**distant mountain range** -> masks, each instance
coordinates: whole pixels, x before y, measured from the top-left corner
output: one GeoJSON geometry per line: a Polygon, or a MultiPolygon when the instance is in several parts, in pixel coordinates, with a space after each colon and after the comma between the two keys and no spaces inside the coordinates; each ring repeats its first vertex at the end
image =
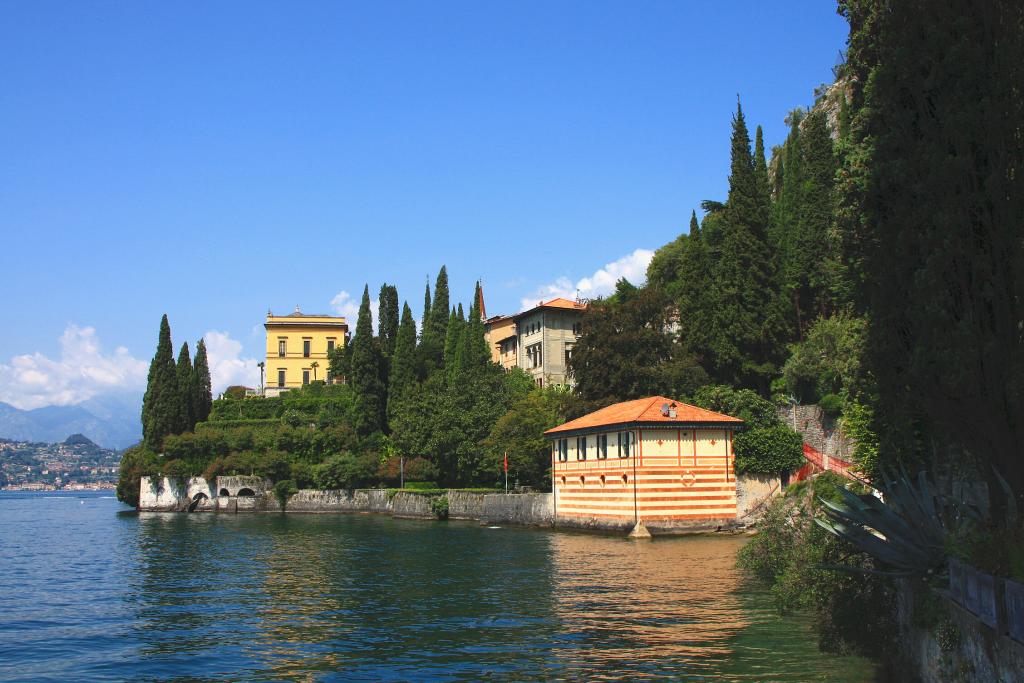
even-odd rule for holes
{"type": "Polygon", "coordinates": [[[50,406],[29,410],[22,410],[0,401],[0,437],[12,440],[54,443],[62,442],[71,435],[82,435],[105,448],[119,450],[137,443],[141,438],[141,426],[140,415],[142,398],[141,394],[115,394],[97,397],[76,405],[64,406],[50,406]]]}

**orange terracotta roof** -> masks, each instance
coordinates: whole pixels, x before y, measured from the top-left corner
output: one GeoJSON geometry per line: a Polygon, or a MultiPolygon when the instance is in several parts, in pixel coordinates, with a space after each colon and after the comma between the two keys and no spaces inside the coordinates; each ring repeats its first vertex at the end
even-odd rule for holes
{"type": "Polygon", "coordinates": [[[642,423],[662,424],[727,423],[738,425],[742,424],[742,420],[734,417],[708,410],[660,396],[656,396],[614,404],[546,431],[545,434],[554,434],[623,424],[642,423]],[[662,405],[666,403],[674,404],[676,413],[674,418],[662,414],[662,405]]]}
{"type": "Polygon", "coordinates": [[[538,302],[536,306],[516,314],[513,318],[518,318],[538,309],[543,308],[554,308],[561,309],[582,311],[587,308],[587,304],[574,301],[565,298],[560,297],[545,301],[538,302]]]}

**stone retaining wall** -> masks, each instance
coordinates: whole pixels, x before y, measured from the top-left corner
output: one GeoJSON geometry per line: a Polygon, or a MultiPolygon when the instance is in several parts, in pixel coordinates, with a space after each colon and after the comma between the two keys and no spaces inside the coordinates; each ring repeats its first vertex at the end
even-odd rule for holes
{"type": "Polygon", "coordinates": [[[551,526],[553,519],[553,493],[527,493],[525,494],[489,494],[483,496],[481,520],[487,523],[506,523],[535,526],[551,526]]]}
{"type": "MultiPolygon", "coordinates": [[[[269,482],[256,477],[218,477],[213,486],[201,478],[193,478],[183,483],[166,479],[158,480],[142,477],[139,510],[146,511],[187,511],[194,502],[193,511],[244,512],[265,512],[280,511],[280,506],[269,482]],[[242,489],[251,489],[256,495],[233,495],[242,489]],[[231,491],[232,495],[215,495],[222,490],[231,491]]],[[[552,493],[484,494],[452,490],[446,493],[449,501],[449,516],[454,519],[478,520],[488,524],[512,524],[530,526],[553,526],[625,533],[633,527],[632,520],[556,518],[552,493]]],[[[286,511],[297,513],[379,513],[400,517],[434,519],[431,502],[436,496],[413,491],[390,491],[383,489],[335,490],[303,489],[288,499],[286,511]]],[[[724,519],[687,523],[668,520],[663,525],[652,519],[647,525],[653,532],[663,533],[711,531],[736,527],[737,520],[724,519]]],[[[754,481],[747,498],[760,501],[765,495],[773,495],[770,481],[754,481]]],[[[742,479],[738,490],[745,490],[742,479]]]]}

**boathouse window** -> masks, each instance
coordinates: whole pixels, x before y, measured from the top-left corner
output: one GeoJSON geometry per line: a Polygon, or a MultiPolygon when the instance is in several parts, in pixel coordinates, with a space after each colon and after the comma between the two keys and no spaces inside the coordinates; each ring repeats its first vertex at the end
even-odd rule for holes
{"type": "Polygon", "coordinates": [[[278,381],[277,383],[278,387],[285,387],[285,369],[278,369],[278,381]]]}
{"type": "Polygon", "coordinates": [[[617,435],[617,447],[619,458],[628,458],[630,454],[632,439],[632,432],[619,432],[617,435]]]}
{"type": "Polygon", "coordinates": [[[278,345],[278,356],[282,358],[286,356],[286,340],[279,340],[278,345]]]}
{"type": "Polygon", "coordinates": [[[561,439],[557,441],[558,453],[558,460],[564,462],[568,461],[568,439],[561,439]]]}
{"type": "Polygon", "coordinates": [[[597,459],[607,459],[608,442],[608,438],[607,434],[600,434],[597,438],[597,459]]]}
{"type": "Polygon", "coordinates": [[[303,357],[310,358],[311,348],[311,339],[303,339],[303,357]]]}
{"type": "Polygon", "coordinates": [[[587,439],[586,435],[581,437],[577,437],[577,460],[587,460],[587,439]]]}

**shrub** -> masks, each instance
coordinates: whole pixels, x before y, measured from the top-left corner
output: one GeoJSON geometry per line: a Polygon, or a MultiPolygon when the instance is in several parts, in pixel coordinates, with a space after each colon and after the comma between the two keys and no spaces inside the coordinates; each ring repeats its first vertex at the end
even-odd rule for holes
{"type": "Polygon", "coordinates": [[[878,474],[878,461],[879,439],[873,428],[874,414],[872,407],[858,401],[849,401],[844,408],[841,424],[843,432],[854,441],[853,460],[868,477],[875,478],[878,474]]]}
{"type": "Polygon", "coordinates": [[[308,488],[314,486],[314,467],[308,463],[304,462],[291,462],[291,478],[299,489],[308,488]]]}
{"type": "Polygon", "coordinates": [[[415,490],[421,490],[440,489],[437,482],[429,481],[407,481],[405,484],[405,488],[415,490]]]}
{"type": "Polygon", "coordinates": [[[237,385],[233,385],[226,388],[223,394],[225,399],[232,400],[244,400],[246,395],[247,388],[245,386],[237,385]]]}
{"type": "Polygon", "coordinates": [[[206,481],[212,483],[216,477],[225,473],[225,459],[221,457],[218,457],[209,462],[202,475],[206,481]]]}
{"type": "Polygon", "coordinates": [[[833,418],[837,417],[842,413],[844,406],[844,400],[840,395],[834,394],[826,394],[818,401],[818,405],[826,415],[833,418]]]}
{"type": "Polygon", "coordinates": [[[849,544],[831,535],[812,521],[820,509],[818,498],[835,499],[839,497],[838,488],[846,485],[842,478],[832,473],[824,473],[798,489],[791,487],[786,496],[775,500],[760,523],[757,535],[740,551],[739,565],[755,578],[769,586],[780,609],[784,611],[806,610],[811,613],[819,636],[819,645],[823,651],[840,654],[853,653],[875,658],[891,654],[898,645],[894,610],[895,586],[890,579],[866,573],[834,571],[826,567],[843,564],[874,570],[874,561],[849,544]]]}
{"type": "Polygon", "coordinates": [[[299,491],[295,482],[289,479],[285,479],[277,482],[274,487],[274,492],[283,512],[286,509],[288,500],[292,496],[299,491]]]}
{"type": "Polygon", "coordinates": [[[156,455],[144,447],[140,445],[125,450],[122,455],[116,492],[117,500],[137,508],[139,503],[141,476],[153,476],[159,473],[160,463],[156,455]]]}
{"type": "Polygon", "coordinates": [[[811,327],[805,340],[790,347],[791,355],[783,367],[783,376],[788,390],[800,400],[809,402],[829,394],[837,394],[843,390],[852,391],[860,373],[860,360],[863,354],[867,327],[866,320],[843,313],[838,313],[828,318],[819,318],[811,327]]]}
{"type": "Polygon", "coordinates": [[[309,417],[294,409],[287,409],[283,414],[281,419],[283,423],[293,428],[297,428],[309,424],[309,417]]]}
{"type": "Polygon", "coordinates": [[[744,430],[737,433],[734,440],[734,445],[736,460],[737,473],[766,474],[776,475],[796,469],[804,462],[803,453],[803,441],[801,435],[783,424],[768,428],[757,428],[744,430]]]}
{"type": "Polygon", "coordinates": [[[183,480],[188,478],[191,474],[190,469],[186,462],[179,460],[169,460],[164,462],[161,471],[163,475],[173,480],[183,480]]]}
{"type": "Polygon", "coordinates": [[[449,516],[449,500],[447,494],[431,499],[431,510],[432,512],[438,520],[447,520],[449,516]]]}
{"type": "Polygon", "coordinates": [[[256,475],[268,478],[272,481],[281,481],[289,478],[292,472],[290,459],[287,454],[281,452],[273,451],[266,453],[260,454],[256,456],[254,470],[256,475]]]}
{"type": "Polygon", "coordinates": [[[318,488],[325,489],[346,489],[363,487],[376,481],[378,465],[376,456],[357,456],[349,452],[345,452],[332,456],[314,468],[314,479],[318,488]]]}
{"type": "Polygon", "coordinates": [[[208,455],[200,449],[203,441],[190,432],[173,435],[168,435],[164,438],[163,447],[165,457],[169,459],[184,460],[190,460],[199,458],[208,455]]]}
{"type": "MultiPolygon", "coordinates": [[[[413,481],[435,481],[439,474],[438,469],[425,458],[405,458],[404,465],[404,477],[408,488],[413,481]]],[[[390,456],[380,464],[378,474],[381,480],[396,483],[401,480],[402,464],[399,456],[390,456]]]]}
{"type": "Polygon", "coordinates": [[[743,420],[747,429],[774,427],[781,424],[774,404],[748,389],[734,389],[726,385],[708,385],[698,390],[691,401],[700,407],[729,415],[743,420]]]}

